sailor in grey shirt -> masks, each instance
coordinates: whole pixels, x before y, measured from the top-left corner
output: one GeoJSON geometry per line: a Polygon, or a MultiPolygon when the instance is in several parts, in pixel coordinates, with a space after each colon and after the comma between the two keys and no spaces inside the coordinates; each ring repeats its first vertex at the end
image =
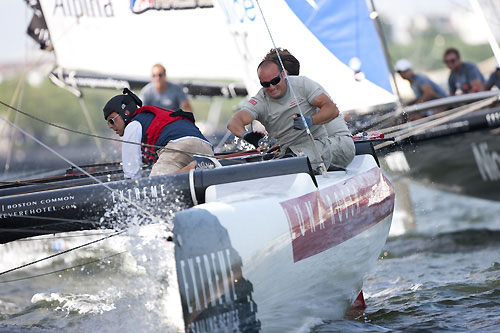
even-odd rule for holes
{"type": "Polygon", "coordinates": [[[426,76],[422,74],[415,74],[412,68],[412,64],[406,59],[399,59],[395,65],[395,69],[403,79],[405,79],[410,82],[410,85],[415,95],[416,99],[406,103],[409,105],[425,102],[430,100],[439,98],[446,97],[446,94],[444,90],[426,76]]]}
{"type": "Polygon", "coordinates": [[[245,126],[249,124],[254,120],[258,120],[263,124],[270,136],[276,139],[281,147],[281,156],[290,151],[298,155],[305,155],[309,157],[314,169],[318,167],[320,162],[314,154],[313,145],[306,132],[301,118],[295,118],[299,112],[296,105],[296,101],[291,92],[290,85],[293,89],[302,112],[313,136],[317,148],[326,167],[345,167],[354,159],[355,150],[353,140],[343,118],[339,116],[339,111],[324,89],[318,83],[304,76],[290,76],[286,82],[284,74],[275,62],[265,59],[258,67],[258,74],[262,87],[258,93],[244,104],[228,123],[228,128],[235,136],[242,137],[246,136],[245,126]],[[337,118],[339,123],[335,122],[334,132],[329,136],[324,125],[337,118]]]}
{"type": "Polygon", "coordinates": [[[457,90],[461,90],[462,94],[483,91],[485,82],[483,76],[475,64],[468,62],[462,62],[458,51],[454,48],[450,48],[445,51],[443,58],[443,61],[451,71],[449,77],[448,82],[450,95],[456,95],[457,90]]]}
{"type": "Polygon", "coordinates": [[[166,72],[165,68],[159,64],[155,64],[152,69],[152,81],[143,88],[140,93],[143,105],[148,105],[166,108],[176,111],[180,109],[184,111],[193,112],[192,108],[188,100],[186,95],[180,86],[167,81],[166,72]]]}

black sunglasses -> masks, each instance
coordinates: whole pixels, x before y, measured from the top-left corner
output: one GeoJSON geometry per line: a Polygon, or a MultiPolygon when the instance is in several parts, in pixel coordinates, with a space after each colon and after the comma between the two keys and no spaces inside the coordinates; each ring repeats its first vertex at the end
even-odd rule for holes
{"type": "Polygon", "coordinates": [[[115,119],[119,116],[120,116],[119,114],[114,117],[107,120],[108,124],[113,125],[115,124],[115,120],[113,119],[115,119]]]}
{"type": "Polygon", "coordinates": [[[261,86],[265,88],[271,87],[269,86],[272,85],[277,85],[281,80],[281,75],[282,71],[280,71],[279,75],[269,81],[265,81],[265,82],[260,81],[261,86]]]}

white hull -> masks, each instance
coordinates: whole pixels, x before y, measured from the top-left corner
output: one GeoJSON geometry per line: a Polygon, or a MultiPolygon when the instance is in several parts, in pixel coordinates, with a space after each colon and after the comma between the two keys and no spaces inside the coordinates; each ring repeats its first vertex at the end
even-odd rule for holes
{"type": "Polygon", "coordinates": [[[187,329],[196,332],[241,329],[260,326],[262,331],[294,331],[312,321],[341,319],[360,291],[365,276],[375,264],[389,232],[394,202],[394,192],[370,155],[357,156],[346,172],[342,171],[330,172],[330,178],[317,177],[319,189],[315,187],[310,176],[306,174],[295,174],[212,186],[207,189],[206,203],[177,214],[175,221],[176,255],[179,286],[187,329]]]}

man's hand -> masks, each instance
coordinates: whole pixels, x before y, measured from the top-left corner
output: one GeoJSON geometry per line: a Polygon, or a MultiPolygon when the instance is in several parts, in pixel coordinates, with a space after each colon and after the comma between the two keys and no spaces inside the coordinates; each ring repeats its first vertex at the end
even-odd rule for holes
{"type": "MultiPolygon", "coordinates": [[[[300,114],[294,114],[294,129],[298,130],[302,130],[306,129],[304,123],[300,114]]],[[[308,127],[311,127],[313,124],[313,120],[311,116],[304,116],[306,122],[308,127]]]]}
{"type": "Polygon", "coordinates": [[[248,142],[255,146],[257,149],[259,146],[259,140],[263,138],[264,136],[265,135],[261,132],[249,131],[245,131],[242,136],[243,139],[248,142]]]}

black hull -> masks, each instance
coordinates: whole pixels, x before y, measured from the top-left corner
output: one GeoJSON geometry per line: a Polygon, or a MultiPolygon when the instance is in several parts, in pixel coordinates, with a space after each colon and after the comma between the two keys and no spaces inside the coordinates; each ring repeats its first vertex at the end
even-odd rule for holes
{"type": "MultiPolygon", "coordinates": [[[[219,169],[195,170],[190,184],[189,173],[145,178],[135,181],[131,180],[113,181],[101,184],[82,185],[77,178],[69,189],[66,181],[62,181],[63,188],[0,197],[0,243],[5,243],[19,239],[39,235],[72,231],[98,229],[122,229],[128,227],[130,218],[134,218],[135,223],[142,225],[160,220],[170,220],[176,212],[191,207],[196,203],[203,203],[205,190],[210,185],[226,183],[298,173],[308,173],[314,179],[308,159],[304,157],[293,158],[229,166],[219,169]]],[[[60,182],[53,182],[50,186],[58,186],[60,182]]],[[[23,193],[23,187],[18,187],[19,193],[23,193]]]]}
{"type": "Polygon", "coordinates": [[[406,140],[376,151],[383,156],[382,163],[383,167],[393,175],[408,177],[412,180],[450,192],[491,200],[500,201],[500,108],[496,108],[478,111],[436,127],[421,134],[415,135],[406,140]]]}

